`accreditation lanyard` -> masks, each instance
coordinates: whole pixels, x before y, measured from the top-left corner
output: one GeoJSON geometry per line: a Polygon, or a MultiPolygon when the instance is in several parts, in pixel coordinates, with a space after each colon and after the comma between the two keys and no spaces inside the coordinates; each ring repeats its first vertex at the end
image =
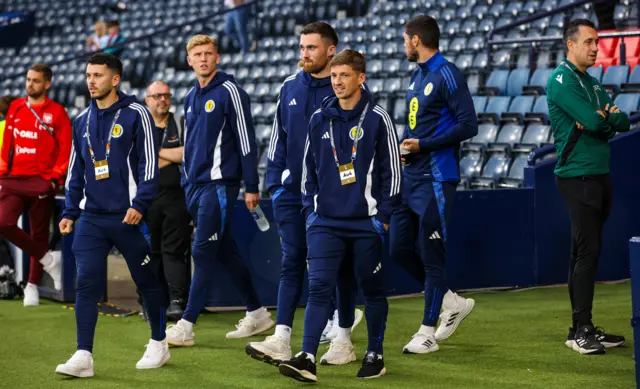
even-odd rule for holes
{"type": "MultiPolygon", "coordinates": [[[[587,94],[591,102],[593,102],[593,100],[591,97],[591,95],[578,74],[568,65],[564,62],[561,63],[565,66],[565,67],[571,71],[578,80],[580,84],[587,94]]],[[[593,90],[597,101],[597,107],[601,110],[601,106],[597,91],[593,90]]]]}
{"type": "Polygon", "coordinates": [[[339,172],[341,182],[342,186],[356,182],[356,177],[354,169],[354,164],[357,153],[357,146],[359,139],[361,136],[361,127],[368,110],[369,103],[367,103],[360,117],[353,139],[354,139],[352,149],[350,162],[343,165],[340,164],[335,144],[333,129],[333,120],[330,120],[330,129],[329,133],[330,141],[335,162],[339,172]]]}
{"type": "Polygon", "coordinates": [[[106,146],[105,159],[97,162],[90,139],[89,127],[90,127],[91,110],[91,106],[88,112],[86,124],[86,135],[87,143],[89,150],[91,160],[94,165],[96,180],[100,180],[109,178],[108,160],[110,153],[112,137],[113,137],[113,132],[121,111],[120,109],[117,111],[112,124],[110,128],[106,146]]]}
{"type": "Polygon", "coordinates": [[[55,136],[52,128],[45,123],[35,111],[28,100],[27,99],[26,104],[28,108],[39,123],[49,132],[51,136],[55,136]]]}

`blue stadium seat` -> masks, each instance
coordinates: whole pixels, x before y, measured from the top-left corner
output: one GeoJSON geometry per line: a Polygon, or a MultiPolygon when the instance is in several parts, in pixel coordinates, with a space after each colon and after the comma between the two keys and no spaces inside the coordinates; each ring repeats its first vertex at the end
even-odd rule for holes
{"type": "Polygon", "coordinates": [[[537,68],[534,72],[528,85],[535,86],[543,87],[546,91],[547,82],[550,76],[554,69],[548,68],[537,68]]]}
{"type": "Polygon", "coordinates": [[[482,153],[478,152],[471,152],[466,154],[461,158],[459,166],[460,166],[460,174],[463,179],[472,179],[478,177],[482,167],[483,162],[482,153]]]}
{"type": "Polygon", "coordinates": [[[595,66],[587,69],[587,71],[591,76],[596,78],[599,82],[601,82],[603,73],[603,68],[600,66],[595,66]]]}
{"type": "Polygon", "coordinates": [[[530,145],[534,145],[538,147],[548,142],[550,131],[550,125],[537,124],[532,124],[527,127],[521,141],[522,144],[530,145]]]}
{"type": "Polygon", "coordinates": [[[607,70],[604,74],[601,82],[606,89],[608,85],[609,86],[614,86],[617,90],[622,84],[627,82],[629,75],[629,66],[615,65],[613,66],[609,66],[607,70]]]}
{"type": "Polygon", "coordinates": [[[507,82],[509,75],[509,70],[494,70],[490,75],[486,83],[486,88],[493,88],[497,89],[498,94],[503,95],[505,94],[507,86],[507,82]]]}
{"type": "Polygon", "coordinates": [[[505,153],[496,153],[491,155],[491,156],[484,167],[481,175],[470,185],[475,188],[493,188],[496,186],[499,179],[506,177],[511,159],[505,153]]]}
{"type": "Polygon", "coordinates": [[[396,99],[394,104],[393,111],[392,116],[393,114],[394,123],[399,124],[406,124],[407,117],[406,112],[406,102],[402,99],[396,99]]]}
{"type": "Polygon", "coordinates": [[[470,143],[482,145],[487,145],[495,142],[498,132],[498,126],[494,124],[480,124],[478,127],[478,132],[476,136],[469,140],[470,143]]]}
{"type": "Polygon", "coordinates": [[[489,99],[485,96],[472,96],[474,106],[476,113],[479,113],[484,112],[487,101],[489,99]]]}
{"type": "Polygon", "coordinates": [[[507,111],[511,101],[511,97],[505,96],[495,96],[490,99],[486,108],[484,112],[491,113],[495,113],[499,117],[502,113],[507,111]]]}
{"type": "Polygon", "coordinates": [[[519,113],[523,115],[528,112],[531,112],[534,103],[535,97],[533,96],[515,96],[512,101],[507,112],[512,113],[519,113]]]}
{"type": "Polygon", "coordinates": [[[507,95],[512,96],[518,96],[522,94],[522,90],[523,86],[527,85],[529,81],[529,68],[525,69],[516,69],[512,71],[509,75],[507,82],[507,95]]]}
{"type": "Polygon", "coordinates": [[[537,113],[543,113],[548,115],[548,103],[546,95],[543,95],[538,98],[535,103],[532,112],[537,113]]]}
{"type": "Polygon", "coordinates": [[[640,94],[634,93],[633,94],[629,93],[621,93],[615,98],[614,103],[622,112],[627,112],[625,113],[630,114],[633,112],[638,111],[639,107],[640,99],[640,94]]]}
{"type": "Polygon", "coordinates": [[[524,179],[524,169],[528,164],[528,156],[525,154],[518,154],[515,158],[509,169],[507,177],[499,181],[498,187],[505,188],[518,188],[522,187],[522,183],[524,179]]]}
{"type": "Polygon", "coordinates": [[[504,125],[500,130],[495,142],[501,144],[506,144],[513,147],[515,144],[520,143],[524,129],[524,126],[519,124],[510,123],[504,125]]]}

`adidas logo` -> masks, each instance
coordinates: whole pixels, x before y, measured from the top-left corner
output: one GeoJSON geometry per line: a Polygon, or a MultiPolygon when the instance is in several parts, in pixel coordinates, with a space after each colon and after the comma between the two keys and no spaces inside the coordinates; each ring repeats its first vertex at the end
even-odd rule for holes
{"type": "Polygon", "coordinates": [[[432,346],[431,345],[434,343],[430,340],[426,340],[428,341],[423,342],[423,345],[428,348],[432,346]]]}
{"type": "Polygon", "coordinates": [[[150,257],[148,256],[147,255],[141,264],[141,266],[143,266],[147,265],[150,261],[150,257]]]}
{"type": "Polygon", "coordinates": [[[563,77],[561,73],[560,76],[559,74],[556,78],[556,82],[557,81],[562,84],[563,83],[562,79],[563,77]]]}
{"type": "Polygon", "coordinates": [[[432,235],[431,235],[429,239],[433,240],[437,239],[441,239],[440,235],[439,235],[438,231],[434,231],[432,235]]]}
{"type": "Polygon", "coordinates": [[[381,262],[379,263],[378,264],[373,272],[373,274],[375,274],[379,271],[381,270],[381,262]]]}
{"type": "Polygon", "coordinates": [[[190,105],[187,111],[187,113],[189,113],[193,110],[192,109],[190,105]]]}
{"type": "Polygon", "coordinates": [[[217,233],[214,233],[209,239],[209,241],[216,241],[218,240],[218,236],[217,233]]]}
{"type": "Polygon", "coordinates": [[[289,104],[289,106],[293,106],[297,105],[295,98],[291,100],[289,104]]]}
{"type": "Polygon", "coordinates": [[[459,314],[459,312],[452,313],[448,321],[446,326],[448,327],[452,325],[455,321],[456,318],[459,314]]]}
{"type": "Polygon", "coordinates": [[[415,81],[413,84],[412,82],[408,89],[411,90],[413,90],[415,85],[415,81]]]}
{"type": "Polygon", "coordinates": [[[322,139],[330,139],[330,136],[328,132],[325,132],[322,137],[322,139]]]}

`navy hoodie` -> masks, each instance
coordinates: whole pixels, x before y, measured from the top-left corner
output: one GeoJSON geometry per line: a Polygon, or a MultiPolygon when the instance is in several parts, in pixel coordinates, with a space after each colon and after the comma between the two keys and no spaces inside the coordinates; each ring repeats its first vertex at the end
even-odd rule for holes
{"type": "Polygon", "coordinates": [[[116,103],[105,109],[98,109],[96,102],[92,100],[89,108],[85,109],[74,121],[72,135],[72,148],[66,185],[65,208],[61,217],[73,220],[78,218],[82,210],[96,213],[125,214],[129,208],[134,208],[143,215],[157,194],[158,160],[158,151],[156,147],[156,131],[154,122],[148,110],[137,102],[134,96],[119,93],[119,98],[116,103]],[[95,180],[95,171],[86,139],[86,124],[89,119],[89,134],[96,160],[105,160],[106,146],[110,130],[118,109],[120,113],[112,132],[111,149],[108,161],[109,179],[95,180]]]}
{"type": "Polygon", "coordinates": [[[304,144],[306,140],[309,121],[313,113],[320,108],[324,99],[330,96],[334,96],[330,77],[322,78],[314,78],[308,72],[301,71],[285,79],[280,91],[277,106],[268,152],[266,179],[267,188],[272,194],[279,188],[284,186],[288,191],[296,195],[300,194],[304,144]]]}
{"type": "Polygon", "coordinates": [[[411,179],[457,183],[460,179],[459,166],[459,151],[460,143],[475,136],[478,130],[477,120],[473,102],[463,74],[451,63],[444,58],[441,53],[438,52],[427,61],[419,64],[412,74],[407,94],[408,123],[402,139],[413,138],[419,139],[420,152],[407,157],[408,165],[404,167],[405,176],[411,179]]]}
{"type": "Polygon", "coordinates": [[[249,97],[245,91],[236,85],[233,76],[218,71],[210,82],[202,89],[197,81],[185,98],[184,105],[185,118],[183,170],[182,185],[216,183],[226,185],[239,185],[243,179],[246,193],[258,193],[257,150],[251,112],[249,97]]]}
{"type": "Polygon", "coordinates": [[[304,165],[302,175],[303,213],[306,219],[313,212],[326,219],[348,220],[369,218],[374,216],[378,221],[388,224],[392,213],[401,201],[402,174],[398,143],[393,123],[387,112],[381,107],[374,104],[369,93],[363,89],[361,98],[353,110],[345,111],[339,105],[338,98],[334,97],[328,98],[314,114],[310,120],[308,137],[304,150],[304,165]],[[361,129],[354,166],[356,178],[356,182],[342,186],[330,143],[329,134],[330,120],[333,120],[333,131],[338,158],[341,165],[349,163],[351,159],[353,141],[362,112],[368,103],[368,108],[361,129]]]}

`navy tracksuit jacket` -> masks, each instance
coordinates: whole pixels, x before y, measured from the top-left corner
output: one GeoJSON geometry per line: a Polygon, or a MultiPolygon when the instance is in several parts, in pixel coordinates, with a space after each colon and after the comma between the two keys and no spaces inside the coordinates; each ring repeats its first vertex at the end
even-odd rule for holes
{"type": "Polygon", "coordinates": [[[447,224],[459,179],[459,151],[460,143],[477,135],[477,119],[472,99],[463,74],[438,52],[425,63],[420,63],[411,76],[409,89],[407,93],[408,124],[402,139],[419,139],[420,152],[406,156],[407,164],[404,168],[404,186],[403,207],[395,213],[391,225],[391,256],[409,271],[415,279],[425,285],[425,309],[423,325],[436,326],[444,295],[448,290],[445,273],[445,243],[447,235],[447,224]]]}
{"type": "Polygon", "coordinates": [[[205,307],[208,286],[214,281],[214,263],[219,260],[229,272],[249,311],[257,310],[261,305],[254,289],[250,273],[243,261],[230,233],[232,216],[235,201],[238,197],[241,180],[244,180],[245,192],[258,194],[257,149],[251,115],[249,95],[235,83],[233,76],[218,71],[210,82],[202,88],[196,80],[195,85],[187,95],[184,102],[185,120],[183,170],[182,184],[184,188],[188,211],[196,225],[192,254],[194,261],[194,272],[187,307],[182,318],[194,324],[200,312],[205,307]]]}
{"type": "MultiPolygon", "coordinates": [[[[272,196],[274,215],[281,239],[282,259],[280,283],[278,291],[278,307],[276,315],[276,324],[292,327],[296,307],[302,294],[307,251],[305,223],[301,212],[302,208],[300,189],[303,164],[303,152],[308,130],[309,121],[313,113],[320,108],[323,100],[334,95],[330,77],[316,78],[303,70],[285,80],[280,90],[269,148],[266,177],[266,185],[272,196]]],[[[341,322],[349,321],[349,314],[339,318],[341,322]]],[[[353,305],[352,299],[348,299],[349,305],[353,305]]]]}
{"type": "Polygon", "coordinates": [[[74,237],[72,247],[77,266],[76,312],[78,349],[91,351],[98,314],[97,303],[102,300],[107,274],[107,256],[114,245],[125,257],[133,279],[144,299],[145,308],[148,313],[154,340],[163,340],[166,321],[165,312],[168,303],[166,293],[152,266],[148,266],[150,249],[144,221],[137,227],[122,223],[128,209],[132,208],[144,215],[157,193],[158,161],[158,152],[156,148],[156,132],[153,120],[146,108],[136,102],[135,97],[120,93],[117,102],[105,109],[98,109],[95,100],[75,120],[72,133],[72,149],[66,185],[65,209],[62,214],[62,218],[74,220],[74,237]],[[111,131],[112,137],[108,161],[109,179],[97,180],[87,141],[87,122],[90,140],[97,161],[105,160],[107,141],[111,131]]]}
{"type": "Polygon", "coordinates": [[[385,292],[381,252],[382,242],[380,235],[386,232],[383,223],[388,224],[392,214],[400,202],[402,183],[400,156],[394,126],[388,114],[379,106],[375,105],[367,91],[362,91],[362,97],[353,110],[346,111],[340,108],[338,99],[334,97],[327,99],[311,119],[306,145],[302,175],[303,211],[306,217],[309,273],[309,297],[305,318],[303,351],[315,354],[322,330],[331,291],[338,279],[344,277],[345,272],[341,268],[352,267],[364,296],[369,337],[368,351],[382,352],[382,343],[388,309],[385,292]],[[332,122],[337,156],[340,166],[351,162],[354,139],[358,138],[354,167],[356,182],[342,185],[330,140],[330,122],[332,122]],[[364,113],[362,125],[358,130],[358,125],[364,113]]]}

